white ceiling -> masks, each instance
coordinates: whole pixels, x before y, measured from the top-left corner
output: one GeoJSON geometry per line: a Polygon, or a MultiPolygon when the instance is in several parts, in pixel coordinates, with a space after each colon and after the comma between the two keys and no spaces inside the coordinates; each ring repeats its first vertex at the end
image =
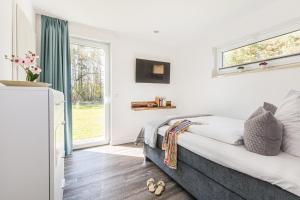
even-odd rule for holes
{"type": "Polygon", "coordinates": [[[104,29],[111,30],[149,39],[154,39],[163,42],[183,43],[192,37],[197,36],[204,36],[212,26],[218,26],[225,22],[229,23],[236,18],[250,13],[258,9],[262,9],[276,0],[32,0],[33,6],[38,13],[47,14],[54,16],[104,29]],[[159,30],[160,34],[154,34],[153,30],[159,30]]]}

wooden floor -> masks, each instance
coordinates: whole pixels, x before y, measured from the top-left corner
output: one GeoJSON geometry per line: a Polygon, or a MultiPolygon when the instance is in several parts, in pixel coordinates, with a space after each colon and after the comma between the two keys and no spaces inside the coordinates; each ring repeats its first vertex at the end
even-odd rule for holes
{"type": "Polygon", "coordinates": [[[64,200],[123,200],[127,199],[134,200],[152,200],[156,199],[171,200],[192,200],[194,199],[151,162],[144,162],[144,160],[141,147],[137,147],[133,145],[122,145],[120,146],[104,146],[96,148],[83,150],[74,152],[73,155],[65,159],[65,168],[66,186],[64,192],[64,200]],[[146,180],[150,178],[151,176],[157,180],[163,180],[166,184],[166,190],[161,197],[157,197],[148,191],[146,185],[146,180]]]}

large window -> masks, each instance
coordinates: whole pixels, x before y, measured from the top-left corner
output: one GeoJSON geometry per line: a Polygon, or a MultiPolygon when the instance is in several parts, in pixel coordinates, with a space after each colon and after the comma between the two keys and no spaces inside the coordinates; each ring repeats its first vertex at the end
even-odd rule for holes
{"type": "Polygon", "coordinates": [[[108,64],[109,59],[108,44],[76,38],[72,38],[70,47],[71,53],[72,77],[72,90],[73,140],[74,148],[83,148],[108,143],[109,137],[108,133],[109,131],[107,126],[109,123],[107,113],[107,105],[104,101],[105,96],[108,96],[108,87],[107,80],[109,77],[108,70],[109,62],[108,64]]]}
{"type": "Polygon", "coordinates": [[[216,63],[217,71],[221,74],[240,71],[246,71],[259,69],[264,68],[273,68],[277,66],[283,66],[298,63],[300,63],[300,30],[288,31],[279,34],[266,37],[267,36],[246,39],[245,42],[240,42],[234,45],[229,46],[221,48],[217,48],[216,55],[216,63]]]}
{"type": "Polygon", "coordinates": [[[296,31],[289,33],[269,39],[252,44],[224,52],[223,55],[223,68],[232,67],[237,66],[266,61],[274,59],[278,59],[283,57],[299,55],[300,53],[300,31],[296,31]]]}

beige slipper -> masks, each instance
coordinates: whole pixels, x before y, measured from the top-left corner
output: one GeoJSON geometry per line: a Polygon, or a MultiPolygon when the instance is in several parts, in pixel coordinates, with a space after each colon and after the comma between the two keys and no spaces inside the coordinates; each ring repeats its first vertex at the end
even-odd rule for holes
{"type": "Polygon", "coordinates": [[[147,180],[147,186],[148,190],[152,193],[156,191],[156,187],[155,180],[153,178],[149,178],[151,179],[147,180]]]}
{"type": "Polygon", "coordinates": [[[163,181],[159,181],[157,184],[157,187],[155,191],[155,195],[159,196],[164,192],[165,188],[165,183],[163,181]]]}

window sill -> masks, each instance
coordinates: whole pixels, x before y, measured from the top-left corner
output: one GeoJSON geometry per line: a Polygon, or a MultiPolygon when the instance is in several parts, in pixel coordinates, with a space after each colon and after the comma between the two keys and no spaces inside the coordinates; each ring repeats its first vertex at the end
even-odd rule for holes
{"type": "Polygon", "coordinates": [[[249,69],[245,69],[240,71],[230,72],[226,72],[222,73],[221,71],[215,70],[214,70],[212,74],[212,78],[225,77],[238,75],[245,74],[261,72],[265,72],[275,70],[285,69],[292,68],[300,67],[300,62],[298,62],[296,63],[286,64],[282,65],[278,65],[270,66],[263,68],[249,69]]]}

